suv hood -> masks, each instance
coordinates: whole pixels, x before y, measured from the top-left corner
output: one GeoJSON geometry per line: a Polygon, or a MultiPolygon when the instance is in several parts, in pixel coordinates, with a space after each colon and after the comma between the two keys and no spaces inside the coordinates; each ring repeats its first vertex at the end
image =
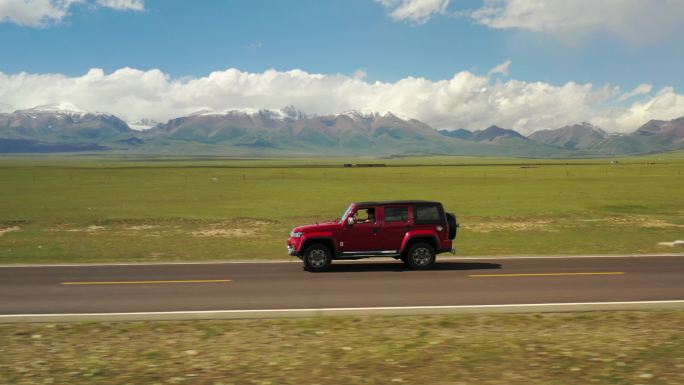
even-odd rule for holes
{"type": "Polygon", "coordinates": [[[317,224],[313,224],[298,226],[292,229],[293,232],[301,232],[305,233],[330,230],[339,226],[339,222],[331,221],[326,222],[322,222],[317,224]]]}

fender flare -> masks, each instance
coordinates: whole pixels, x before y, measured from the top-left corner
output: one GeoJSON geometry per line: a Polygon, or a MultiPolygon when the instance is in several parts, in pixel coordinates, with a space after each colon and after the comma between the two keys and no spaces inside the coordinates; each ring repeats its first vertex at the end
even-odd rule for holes
{"type": "Polygon", "coordinates": [[[304,245],[312,241],[321,240],[331,243],[333,247],[333,250],[331,250],[335,255],[339,255],[339,252],[337,243],[331,232],[317,232],[303,235],[300,244],[300,249],[297,251],[301,253],[304,251],[304,245]]]}
{"type": "Polygon", "coordinates": [[[434,232],[429,230],[417,230],[415,231],[410,231],[405,234],[399,252],[403,254],[406,250],[408,245],[413,239],[420,238],[428,238],[432,239],[434,248],[435,247],[437,253],[439,248],[440,243],[438,238],[434,232]]]}

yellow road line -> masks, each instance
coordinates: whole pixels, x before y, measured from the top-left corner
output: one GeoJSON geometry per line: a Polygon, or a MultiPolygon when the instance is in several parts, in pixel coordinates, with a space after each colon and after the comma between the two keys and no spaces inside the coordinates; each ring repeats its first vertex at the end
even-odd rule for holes
{"type": "Polygon", "coordinates": [[[490,274],[470,275],[467,276],[471,277],[524,277],[547,276],[575,276],[598,275],[621,275],[626,274],[623,272],[568,272],[564,273],[531,273],[509,274],[490,274]]]}
{"type": "Polygon", "coordinates": [[[214,283],[231,282],[231,280],[225,279],[218,279],[216,280],[161,280],[139,281],[113,281],[91,282],[62,282],[61,285],[108,285],[131,284],[158,284],[181,283],[214,283]]]}

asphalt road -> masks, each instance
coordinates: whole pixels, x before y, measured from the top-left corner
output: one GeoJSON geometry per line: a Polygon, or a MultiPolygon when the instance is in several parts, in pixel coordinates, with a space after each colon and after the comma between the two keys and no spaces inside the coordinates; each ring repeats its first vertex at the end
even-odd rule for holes
{"type": "Polygon", "coordinates": [[[392,260],[359,261],[334,264],[330,272],[314,273],[303,271],[300,263],[245,263],[85,266],[0,267],[0,314],[45,314],[277,309],[288,309],[523,304],[630,301],[684,300],[684,256],[654,257],[640,257],[458,260],[438,261],[437,269],[429,271],[413,271],[392,260]]]}

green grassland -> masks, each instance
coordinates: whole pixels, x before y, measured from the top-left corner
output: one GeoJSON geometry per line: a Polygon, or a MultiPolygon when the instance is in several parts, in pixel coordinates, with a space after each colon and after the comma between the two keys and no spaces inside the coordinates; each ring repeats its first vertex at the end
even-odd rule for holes
{"type": "Polygon", "coordinates": [[[0,325],[0,384],[200,384],[204,385],[281,384],[508,384],[626,384],[684,384],[684,311],[655,311],[651,312],[609,312],[544,314],[329,318],[227,321],[148,322],[61,324],[26,324],[0,325]]]}
{"type": "Polygon", "coordinates": [[[292,226],[338,217],[351,201],[387,199],[429,199],[443,202],[448,211],[456,212],[462,225],[456,245],[460,255],[668,253],[684,251],[657,244],[684,238],[684,151],[638,158],[563,160],[447,157],[283,159],[257,158],[91,155],[11,157],[0,157],[0,263],[34,263],[127,261],[261,260],[286,258],[285,241],[292,226]],[[343,163],[384,163],[389,167],[343,168],[343,163]]]}

